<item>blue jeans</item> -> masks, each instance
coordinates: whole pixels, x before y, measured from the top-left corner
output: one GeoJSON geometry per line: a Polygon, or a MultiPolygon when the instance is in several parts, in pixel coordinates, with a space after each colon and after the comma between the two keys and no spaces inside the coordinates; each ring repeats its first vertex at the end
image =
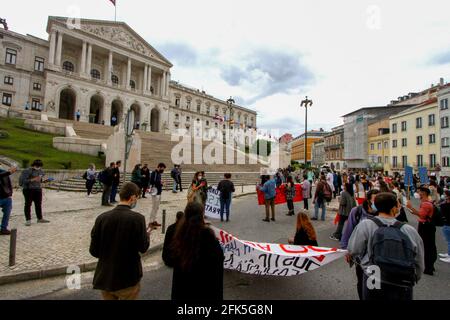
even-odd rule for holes
{"type": "Polygon", "coordinates": [[[228,222],[229,220],[230,214],[231,198],[228,199],[221,199],[220,202],[221,211],[220,209],[221,220],[223,221],[224,219],[224,214],[226,210],[226,218],[228,222]]]}
{"type": "Polygon", "coordinates": [[[3,212],[3,216],[1,226],[1,230],[7,230],[11,213],[12,211],[12,198],[8,198],[4,199],[0,199],[0,207],[1,207],[3,212]]]}
{"type": "Polygon", "coordinates": [[[448,244],[448,253],[450,256],[450,226],[444,226],[443,229],[443,233],[446,240],[448,244]]]}
{"type": "Polygon", "coordinates": [[[315,213],[314,218],[317,219],[318,219],[319,212],[319,208],[322,207],[322,216],[321,218],[324,222],[326,218],[326,203],[324,202],[320,203],[318,202],[320,201],[316,200],[315,205],[315,213]]]}
{"type": "Polygon", "coordinates": [[[110,201],[110,203],[112,203],[116,202],[116,197],[118,189],[118,185],[114,184],[113,184],[111,188],[110,201]]]}
{"type": "Polygon", "coordinates": [[[174,180],[173,183],[173,192],[177,192],[178,186],[178,184],[176,180],[174,180]]]}

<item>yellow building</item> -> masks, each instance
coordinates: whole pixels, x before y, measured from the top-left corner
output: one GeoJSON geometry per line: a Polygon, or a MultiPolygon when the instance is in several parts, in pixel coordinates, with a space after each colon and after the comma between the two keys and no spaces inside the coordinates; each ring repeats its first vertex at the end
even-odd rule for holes
{"type": "MultiPolygon", "coordinates": [[[[293,140],[292,145],[292,160],[301,163],[305,164],[305,136],[304,134],[293,140]]],[[[328,133],[322,129],[319,131],[309,131],[307,141],[307,163],[310,165],[312,161],[312,147],[314,143],[319,141],[323,139],[328,133]]]]}
{"type": "Polygon", "coordinates": [[[368,126],[368,162],[370,170],[378,172],[389,173],[391,168],[390,163],[390,133],[389,126],[390,124],[389,119],[385,119],[368,126]]]}
{"type": "Polygon", "coordinates": [[[428,100],[420,104],[394,116],[390,117],[390,149],[392,170],[395,172],[403,171],[405,166],[412,166],[416,171],[418,167],[427,167],[429,171],[434,172],[439,161],[440,157],[440,137],[439,114],[437,98],[433,97],[428,100]]]}

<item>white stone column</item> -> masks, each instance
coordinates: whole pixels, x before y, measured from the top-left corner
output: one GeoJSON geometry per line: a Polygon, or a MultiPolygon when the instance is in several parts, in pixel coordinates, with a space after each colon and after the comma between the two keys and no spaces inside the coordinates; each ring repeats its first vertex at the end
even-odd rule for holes
{"type": "Polygon", "coordinates": [[[63,35],[59,30],[58,33],[58,39],[56,52],[56,56],[55,60],[56,60],[55,64],[60,67],[61,67],[62,53],[62,49],[63,35]]]}
{"type": "Polygon", "coordinates": [[[170,94],[170,88],[171,74],[169,71],[168,74],[167,83],[166,96],[169,96],[170,94]]]}
{"type": "Polygon", "coordinates": [[[151,95],[152,79],[152,68],[149,64],[148,69],[148,77],[147,86],[147,90],[151,95]]]}
{"type": "Polygon", "coordinates": [[[131,88],[130,84],[131,78],[131,66],[132,66],[131,62],[131,58],[128,58],[127,70],[126,85],[127,90],[130,90],[131,88]]]}
{"type": "Polygon", "coordinates": [[[81,60],[81,72],[80,70],[81,75],[86,75],[86,56],[87,42],[85,41],[83,41],[82,51],[81,60]]]}
{"type": "Polygon", "coordinates": [[[91,70],[92,64],[92,44],[89,43],[88,46],[87,60],[86,67],[86,72],[89,76],[90,77],[91,70]]]}
{"type": "Polygon", "coordinates": [[[108,85],[112,85],[112,81],[111,79],[113,71],[113,53],[111,50],[109,53],[108,70],[106,77],[106,81],[108,85]]]}
{"type": "Polygon", "coordinates": [[[148,66],[149,65],[145,64],[144,69],[143,87],[143,92],[145,95],[148,91],[148,66]]]}
{"type": "Polygon", "coordinates": [[[166,95],[166,90],[167,78],[165,70],[164,72],[163,70],[162,86],[162,97],[165,97],[166,95]]]}
{"type": "Polygon", "coordinates": [[[54,65],[55,64],[55,60],[56,42],[56,32],[57,31],[53,30],[50,35],[50,44],[49,59],[49,63],[50,65],[54,65]]]}

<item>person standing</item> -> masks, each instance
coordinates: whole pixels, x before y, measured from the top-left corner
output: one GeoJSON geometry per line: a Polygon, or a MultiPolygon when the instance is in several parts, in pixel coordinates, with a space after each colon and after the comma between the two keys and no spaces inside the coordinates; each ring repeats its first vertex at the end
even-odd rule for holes
{"type": "Polygon", "coordinates": [[[101,290],[102,294],[104,300],[133,300],[137,299],[140,291],[140,281],[143,275],[140,253],[144,254],[148,249],[150,245],[150,235],[152,228],[147,226],[143,215],[133,211],[136,206],[140,192],[139,188],[134,183],[127,183],[122,188],[120,192],[120,204],[114,209],[101,215],[96,219],[95,224],[91,232],[90,254],[94,257],[99,259],[96,269],[93,281],[94,290],[101,290]]]}
{"type": "Polygon", "coordinates": [[[177,177],[176,175],[177,189],[178,187],[181,193],[183,192],[182,177],[182,172],[181,165],[178,165],[177,168],[177,177]]]}
{"type": "Polygon", "coordinates": [[[296,194],[296,187],[291,176],[290,175],[287,179],[287,183],[285,185],[285,194],[287,202],[288,209],[289,211],[287,215],[288,216],[294,216],[295,214],[294,205],[294,201],[296,194]]]}
{"type": "Polygon", "coordinates": [[[446,191],[445,192],[445,201],[441,203],[440,208],[441,213],[444,218],[443,234],[447,242],[448,248],[448,249],[447,253],[443,254],[439,254],[440,259],[441,261],[446,263],[450,263],[450,191],[448,190],[446,191]]]}
{"type": "Polygon", "coordinates": [[[109,201],[111,196],[111,192],[113,183],[113,173],[115,168],[115,164],[116,163],[112,162],[109,167],[104,169],[100,174],[99,177],[99,181],[103,184],[102,205],[103,206],[113,206],[109,201]]]}
{"type": "Polygon", "coordinates": [[[321,220],[324,221],[326,220],[326,211],[327,201],[329,200],[331,201],[332,194],[332,190],[327,182],[326,178],[324,174],[321,174],[321,177],[319,182],[318,182],[313,202],[315,209],[315,214],[313,218],[312,219],[313,221],[317,221],[319,216],[319,209],[322,208],[322,213],[321,220]]]}
{"type": "Polygon", "coordinates": [[[121,166],[121,161],[117,161],[112,171],[113,175],[113,178],[111,188],[110,202],[111,204],[115,204],[117,203],[116,198],[117,192],[120,184],[121,176],[120,168],[121,166]]]}
{"type": "Polygon", "coordinates": [[[334,192],[334,176],[331,170],[329,169],[328,168],[327,173],[326,180],[332,192],[333,194],[334,192]]]}
{"type": "Polygon", "coordinates": [[[97,177],[96,169],[94,164],[91,164],[86,172],[85,171],[84,177],[86,181],[87,196],[89,197],[91,195],[94,184],[95,185],[97,177]]]}
{"type": "Polygon", "coordinates": [[[302,187],[304,206],[304,210],[309,210],[309,200],[311,197],[311,184],[308,179],[308,177],[305,173],[305,175],[303,175],[303,180],[302,187]]]}
{"type": "Polygon", "coordinates": [[[24,211],[26,219],[26,226],[31,226],[31,207],[34,201],[36,215],[39,223],[49,223],[49,221],[43,218],[42,209],[42,184],[44,180],[45,174],[42,169],[44,165],[41,160],[35,160],[32,164],[31,168],[24,170],[21,175],[19,181],[20,186],[23,188],[23,193],[25,200],[24,211]]]}
{"type": "Polygon", "coordinates": [[[350,213],[355,206],[356,208],[356,201],[347,190],[347,188],[351,188],[349,184],[346,184],[343,191],[340,196],[339,207],[339,221],[338,226],[336,232],[329,239],[336,241],[341,241],[344,226],[348,218],[350,213]]]}
{"type": "Polygon", "coordinates": [[[399,222],[395,218],[399,213],[399,203],[394,193],[381,193],[376,196],[375,205],[378,209],[378,216],[362,221],[355,229],[349,241],[348,250],[353,260],[358,262],[363,269],[363,300],[413,300],[413,287],[420,280],[424,267],[424,248],[423,243],[418,233],[412,226],[399,222]],[[374,281],[369,278],[373,275],[372,266],[380,267],[381,282],[379,288],[372,288],[368,285],[374,281]]]}
{"type": "Polygon", "coordinates": [[[148,188],[150,181],[150,171],[148,165],[149,164],[144,164],[144,165],[141,171],[142,181],[142,198],[146,198],[146,194],[148,190],[148,188]]]}
{"type": "Polygon", "coordinates": [[[76,115],[77,122],[80,122],[81,114],[80,110],[77,110],[76,115]]]}
{"type": "Polygon", "coordinates": [[[275,176],[270,176],[269,180],[262,186],[257,186],[257,189],[263,192],[264,194],[265,202],[266,218],[262,221],[266,222],[270,222],[271,221],[275,222],[275,209],[276,185],[276,181],[274,177],[275,176]],[[272,217],[270,220],[270,209],[272,213],[272,217]]]}
{"type": "Polygon", "coordinates": [[[1,225],[0,235],[9,235],[12,233],[8,229],[9,221],[12,210],[12,201],[13,189],[10,177],[12,174],[16,173],[17,169],[16,167],[12,167],[7,171],[0,168],[0,208],[2,209],[3,215],[1,225]]]}
{"type": "Polygon", "coordinates": [[[174,266],[173,242],[175,235],[177,229],[184,215],[184,211],[179,211],[176,215],[176,223],[173,223],[175,224],[169,226],[166,232],[165,238],[163,246],[162,257],[164,264],[168,267],[173,268],[174,266]]]}
{"type": "Polygon", "coordinates": [[[224,254],[221,246],[215,235],[214,231],[205,224],[204,211],[204,207],[198,202],[190,202],[186,207],[184,216],[180,222],[173,241],[174,267],[172,289],[172,300],[177,301],[223,301],[223,293],[224,254]]]}
{"type": "Polygon", "coordinates": [[[178,167],[179,166],[175,165],[171,172],[171,177],[173,180],[173,187],[172,191],[173,193],[177,193],[178,187],[178,167]]]}
{"type": "Polygon", "coordinates": [[[167,167],[164,163],[159,163],[157,169],[151,173],[150,180],[150,186],[152,189],[151,195],[152,197],[152,208],[150,216],[151,225],[154,227],[162,227],[157,221],[157,216],[160,204],[163,186],[162,175],[167,167]]]}
{"type": "Polygon", "coordinates": [[[111,119],[111,126],[115,127],[116,125],[117,127],[117,118],[114,114],[111,119]]]}
{"type": "Polygon", "coordinates": [[[433,203],[429,200],[431,192],[429,188],[425,187],[420,187],[418,190],[421,204],[418,210],[413,207],[411,201],[408,201],[406,206],[411,212],[413,214],[417,216],[419,221],[418,232],[421,237],[423,241],[425,252],[425,269],[424,274],[428,275],[433,276],[435,271],[434,264],[437,259],[437,252],[435,236],[436,231],[436,227],[432,222],[432,218],[434,214],[434,207],[433,203]]]}
{"type": "Polygon", "coordinates": [[[135,183],[139,188],[140,189],[140,193],[139,198],[141,197],[142,191],[142,180],[141,168],[141,164],[137,164],[132,171],[131,182],[135,183]]]}
{"type": "Polygon", "coordinates": [[[220,212],[221,220],[223,223],[225,214],[226,214],[226,222],[229,222],[230,214],[230,210],[232,199],[232,195],[235,191],[235,187],[232,181],[231,180],[232,175],[228,173],[224,175],[225,180],[222,180],[218,185],[218,189],[221,193],[220,198],[220,212]]]}

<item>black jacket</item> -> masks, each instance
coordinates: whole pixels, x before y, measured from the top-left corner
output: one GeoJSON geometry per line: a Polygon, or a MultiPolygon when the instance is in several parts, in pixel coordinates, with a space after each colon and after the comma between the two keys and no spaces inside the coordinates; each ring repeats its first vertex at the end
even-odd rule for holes
{"type": "Polygon", "coordinates": [[[155,171],[152,172],[150,176],[150,186],[153,187],[157,188],[158,192],[157,196],[162,194],[162,187],[163,189],[161,173],[155,170],[155,171]]]}
{"type": "Polygon", "coordinates": [[[173,239],[175,235],[177,225],[176,223],[170,226],[169,226],[166,232],[165,239],[163,247],[162,258],[166,266],[173,268],[174,266],[174,261],[171,247],[173,242],[173,239]]]}
{"type": "Polygon", "coordinates": [[[5,171],[1,169],[0,170],[0,199],[5,199],[11,197],[12,197],[13,191],[13,190],[10,178],[11,173],[9,171],[5,171]]]}
{"type": "Polygon", "coordinates": [[[204,229],[201,239],[199,255],[195,261],[190,271],[185,271],[181,269],[175,256],[175,265],[173,274],[172,295],[172,300],[179,301],[219,301],[223,300],[223,283],[224,261],[224,255],[221,247],[212,230],[210,229],[204,229]]]}
{"type": "Polygon", "coordinates": [[[221,193],[221,199],[226,200],[230,199],[231,198],[231,194],[235,192],[235,187],[233,183],[229,180],[223,180],[219,183],[218,188],[218,189],[221,193]]]}
{"type": "Polygon", "coordinates": [[[128,206],[119,205],[114,209],[99,216],[96,221],[91,233],[90,254],[99,259],[95,273],[93,283],[95,289],[112,292],[131,287],[136,285],[142,277],[142,269],[140,253],[144,253],[148,250],[150,243],[144,216],[131,210],[128,206]]]}
{"type": "Polygon", "coordinates": [[[300,229],[302,230],[297,231],[294,241],[294,245],[301,246],[318,246],[317,240],[310,240],[306,232],[304,229],[300,229]]]}
{"type": "Polygon", "coordinates": [[[121,177],[120,169],[119,168],[110,169],[112,170],[113,180],[112,180],[113,185],[117,185],[117,187],[120,183],[121,177]]]}

